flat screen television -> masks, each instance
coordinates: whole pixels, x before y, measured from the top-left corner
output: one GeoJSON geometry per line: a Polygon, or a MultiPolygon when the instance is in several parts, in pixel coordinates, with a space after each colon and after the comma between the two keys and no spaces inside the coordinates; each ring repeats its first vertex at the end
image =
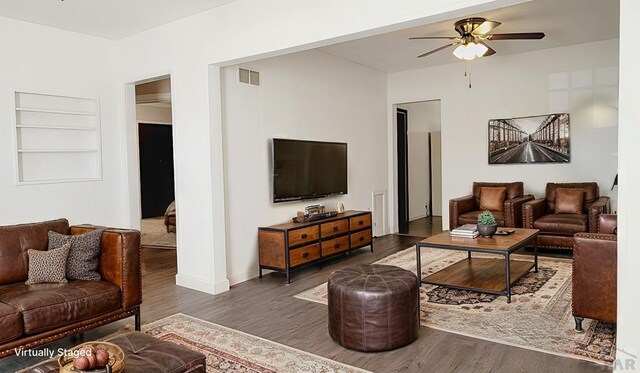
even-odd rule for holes
{"type": "Polygon", "coordinates": [[[272,146],[273,162],[273,202],[281,202],[324,197],[332,195],[347,194],[347,143],[342,143],[284,139],[278,139],[274,138],[272,146]]]}

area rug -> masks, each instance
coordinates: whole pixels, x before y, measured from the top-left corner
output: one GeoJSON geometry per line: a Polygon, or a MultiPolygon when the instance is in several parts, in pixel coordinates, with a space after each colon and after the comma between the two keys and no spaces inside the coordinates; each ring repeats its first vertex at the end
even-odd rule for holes
{"type": "Polygon", "coordinates": [[[144,332],[162,340],[178,344],[200,352],[207,356],[207,372],[258,372],[262,373],[281,372],[350,373],[363,373],[367,371],[312,354],[229,328],[182,314],[177,314],[148,324],[142,327],[144,332]]]}
{"type": "MultiPolygon", "coordinates": [[[[367,371],[277,343],[233,329],[179,313],[142,326],[142,332],[168,342],[174,343],[199,352],[206,355],[207,373],[296,373],[300,372],[315,373],[372,373],[367,371]]],[[[129,325],[125,329],[100,339],[108,339],[127,330],[133,330],[133,326],[129,325]]],[[[33,366],[19,371],[18,373],[29,371],[33,366]]]]}
{"type": "MultiPolygon", "coordinates": [[[[574,322],[571,313],[571,281],[572,267],[570,259],[539,257],[539,273],[528,273],[512,287],[512,303],[508,304],[505,297],[471,291],[457,290],[431,285],[423,285],[421,289],[421,324],[428,327],[519,347],[611,365],[615,359],[615,325],[584,319],[584,333],[574,333],[574,322]]],[[[466,257],[467,253],[429,248],[423,248],[421,253],[422,263],[422,278],[466,257]]],[[[374,264],[393,265],[416,272],[415,246],[382,259],[374,264]]],[[[325,283],[294,296],[300,299],[327,304],[327,287],[325,283]]],[[[531,255],[511,255],[512,260],[533,260],[531,255]]],[[[493,257],[487,254],[473,253],[473,257],[493,257]]]]}
{"type": "Polygon", "coordinates": [[[151,248],[172,249],[176,248],[176,232],[167,232],[163,217],[157,217],[155,218],[141,219],[141,246],[151,248]]]}

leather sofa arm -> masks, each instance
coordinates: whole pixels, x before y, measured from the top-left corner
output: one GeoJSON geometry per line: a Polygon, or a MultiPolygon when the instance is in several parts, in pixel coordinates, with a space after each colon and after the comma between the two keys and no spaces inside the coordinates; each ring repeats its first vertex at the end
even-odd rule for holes
{"type": "Polygon", "coordinates": [[[598,218],[598,233],[611,234],[617,234],[617,215],[613,214],[601,214],[598,218]]]}
{"type": "Polygon", "coordinates": [[[532,229],[534,228],[534,221],[541,217],[545,214],[545,199],[534,199],[523,204],[523,212],[522,210],[523,218],[523,228],[532,229]]]}
{"type": "Polygon", "coordinates": [[[605,214],[609,213],[610,207],[610,197],[603,196],[591,204],[588,208],[588,215],[589,233],[598,233],[598,219],[600,214],[605,214]]]}
{"type": "Polygon", "coordinates": [[[611,234],[577,233],[574,237],[572,291],[572,312],[575,317],[583,317],[616,323],[616,318],[617,263],[617,236],[611,234]]]}
{"type": "Polygon", "coordinates": [[[535,197],[531,194],[526,195],[508,200],[505,200],[504,204],[505,218],[505,223],[506,227],[512,227],[518,228],[522,227],[522,217],[523,215],[522,210],[524,203],[533,200],[535,197]]]}
{"type": "MultiPolygon", "coordinates": [[[[99,272],[104,280],[113,283],[121,289],[122,307],[125,311],[140,305],[142,301],[141,249],[140,244],[140,232],[135,230],[127,230],[110,228],[105,230],[102,236],[102,247],[99,265],[99,272]]],[[[81,234],[96,229],[96,226],[86,225],[71,227],[71,234],[81,234]]]]}
{"type": "Polygon", "coordinates": [[[461,197],[449,200],[449,230],[459,227],[459,216],[466,213],[473,211],[474,207],[474,197],[470,195],[461,197]]]}

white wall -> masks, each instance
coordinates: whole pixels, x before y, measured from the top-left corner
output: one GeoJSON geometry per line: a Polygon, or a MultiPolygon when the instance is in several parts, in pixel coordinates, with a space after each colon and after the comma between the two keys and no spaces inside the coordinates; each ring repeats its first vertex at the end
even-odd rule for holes
{"type": "Polygon", "coordinates": [[[635,230],[640,222],[638,215],[640,204],[637,194],[640,187],[640,168],[638,164],[640,157],[640,148],[637,143],[640,138],[640,127],[637,122],[640,117],[640,72],[637,67],[640,59],[640,51],[634,47],[637,42],[637,20],[640,16],[640,2],[633,0],[621,0],[620,29],[620,75],[619,146],[618,151],[620,156],[619,169],[618,253],[617,336],[617,351],[616,371],[629,371],[627,363],[635,363],[635,371],[640,370],[640,326],[637,315],[640,308],[640,300],[637,289],[640,282],[640,272],[637,267],[640,262],[640,237],[635,230]]]}
{"type": "MultiPolygon", "coordinates": [[[[431,176],[429,173],[429,163],[430,159],[429,148],[429,132],[440,131],[440,101],[429,101],[427,102],[418,102],[399,105],[396,107],[407,110],[408,126],[408,168],[409,190],[409,220],[412,221],[426,216],[426,212],[425,205],[429,205],[430,191],[429,183],[431,176]]],[[[432,213],[436,215],[442,214],[440,210],[432,213]]],[[[433,212],[433,206],[429,207],[433,212]]],[[[434,180],[434,182],[439,182],[439,180],[434,180]]]]}
{"type": "Polygon", "coordinates": [[[0,193],[3,205],[0,214],[0,224],[10,224],[66,217],[73,223],[93,223],[114,226],[127,226],[123,196],[124,180],[122,171],[123,161],[121,145],[122,136],[116,80],[116,46],[114,42],[70,32],[0,17],[0,49],[5,52],[0,60],[0,193]],[[15,186],[14,144],[12,138],[13,90],[18,90],[93,98],[99,98],[102,130],[102,181],[15,186]]]}
{"type": "MultiPolygon", "coordinates": [[[[227,238],[234,241],[227,228],[225,175],[239,170],[225,169],[223,154],[222,123],[219,68],[210,64],[222,65],[263,58],[314,48],[353,39],[522,2],[525,0],[433,0],[428,2],[416,0],[358,0],[347,2],[336,0],[313,2],[293,0],[267,1],[253,0],[239,0],[206,12],[161,26],[119,41],[118,84],[123,85],[160,76],[171,74],[174,134],[178,238],[178,284],[209,292],[220,292],[228,289],[226,267],[227,238]]],[[[138,184],[136,151],[135,108],[128,105],[122,119],[126,121],[127,166],[129,217],[131,224],[136,224],[139,207],[136,197],[138,184]]],[[[128,86],[122,91],[121,98],[125,104],[133,99],[132,87],[128,86]]]]}
{"type": "MultiPolygon", "coordinates": [[[[447,206],[449,199],[470,194],[472,181],[524,181],[526,191],[542,198],[546,182],[595,181],[599,183],[601,195],[607,195],[617,168],[617,85],[618,39],[511,55],[497,55],[468,63],[474,85],[469,89],[464,74],[463,62],[416,70],[389,74],[389,108],[395,103],[437,99],[441,99],[442,119],[442,142],[443,206],[447,206]],[[570,164],[487,165],[487,123],[489,119],[539,115],[554,112],[570,112],[571,160],[570,164]],[[562,87],[563,78],[566,78],[567,88],[562,87]]],[[[443,208],[443,227],[448,228],[448,211],[443,208]]],[[[388,117],[388,123],[393,127],[393,117],[388,117]]]]}
{"type": "Polygon", "coordinates": [[[260,72],[261,86],[238,83],[237,66],[223,68],[223,100],[226,167],[229,171],[226,184],[229,230],[227,270],[231,285],[257,276],[258,259],[257,228],[288,221],[307,205],[317,203],[325,205],[328,210],[336,210],[336,202],[342,202],[346,209],[371,210],[372,192],[387,188],[386,96],[386,74],[315,50],[243,64],[242,66],[260,72]],[[348,195],[298,202],[272,203],[271,171],[271,138],[285,138],[343,142],[348,143],[348,195]]]}

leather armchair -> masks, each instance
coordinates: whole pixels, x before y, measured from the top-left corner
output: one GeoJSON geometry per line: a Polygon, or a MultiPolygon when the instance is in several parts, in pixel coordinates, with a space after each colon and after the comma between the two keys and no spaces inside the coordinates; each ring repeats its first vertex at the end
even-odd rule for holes
{"type": "Polygon", "coordinates": [[[574,236],[572,289],[572,313],[575,319],[576,331],[581,333],[583,319],[588,318],[612,323],[616,323],[617,285],[617,215],[601,214],[597,224],[599,228],[597,233],[579,233],[574,236]]]}
{"type": "Polygon", "coordinates": [[[506,187],[505,200],[503,206],[503,211],[492,211],[493,214],[497,221],[499,226],[506,227],[522,227],[522,207],[525,202],[535,199],[533,195],[524,195],[524,188],[522,182],[501,183],[477,182],[473,182],[472,195],[457,198],[449,200],[449,229],[453,229],[465,224],[476,224],[478,215],[481,213],[480,204],[481,193],[482,187],[506,187]]]}
{"type": "Polygon", "coordinates": [[[545,194],[545,198],[538,199],[526,202],[523,206],[523,227],[530,229],[539,229],[538,247],[573,249],[574,234],[588,232],[597,233],[598,217],[609,212],[610,208],[610,197],[599,196],[599,188],[596,182],[588,182],[586,183],[547,183],[545,194]],[[583,188],[583,202],[580,214],[560,213],[555,213],[556,197],[558,188],[583,188]]]}

